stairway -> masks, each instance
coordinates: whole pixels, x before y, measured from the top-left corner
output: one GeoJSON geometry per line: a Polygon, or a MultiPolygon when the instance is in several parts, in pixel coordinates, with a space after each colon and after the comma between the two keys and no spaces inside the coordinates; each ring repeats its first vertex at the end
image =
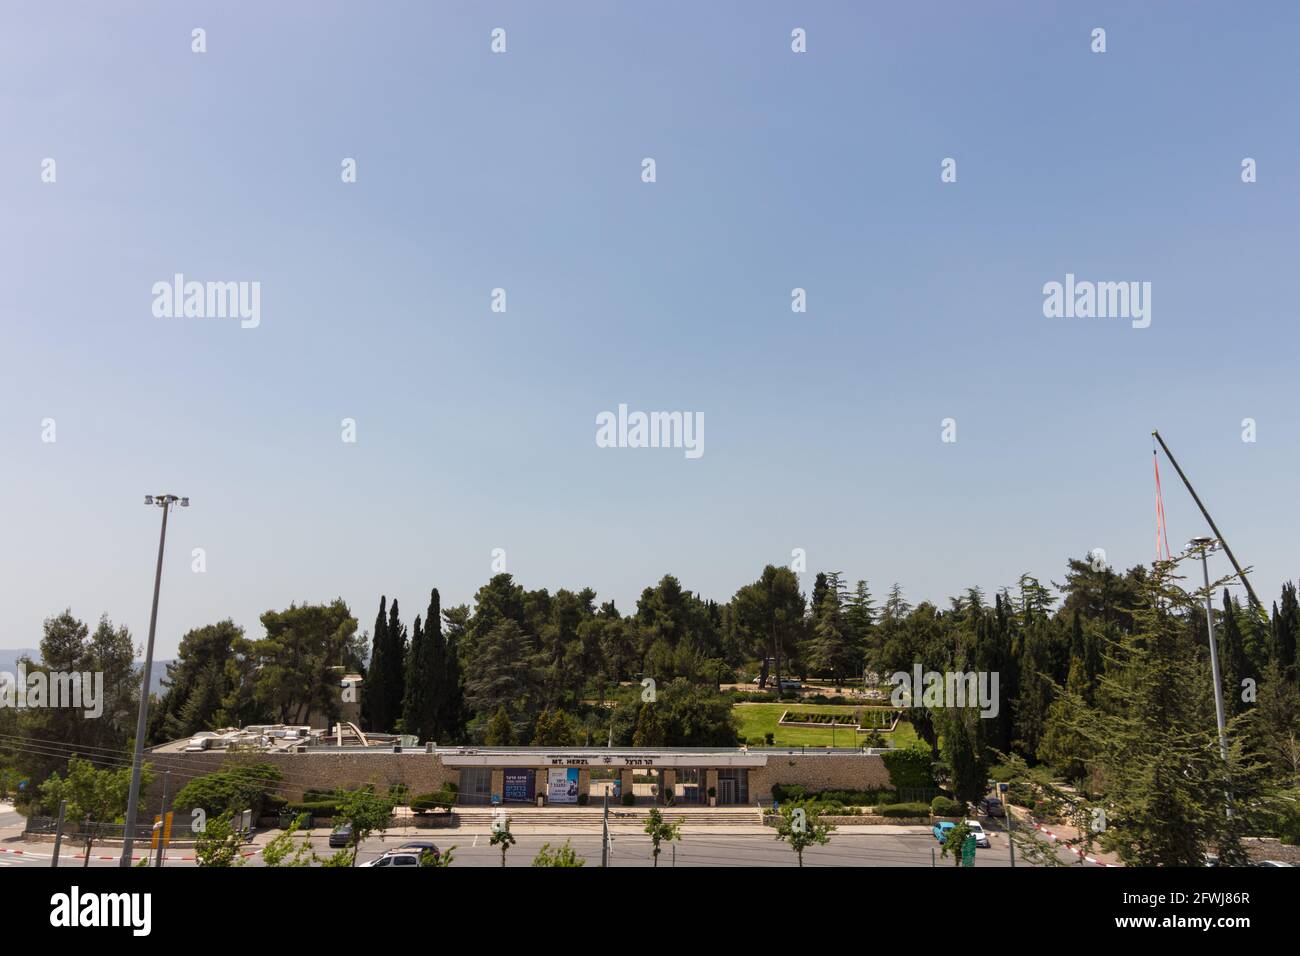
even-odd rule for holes
{"type": "MultiPolygon", "coordinates": [[[[584,826],[601,827],[603,817],[603,807],[507,807],[506,811],[513,826],[584,826]]],[[[755,825],[761,822],[755,807],[701,808],[658,807],[665,819],[671,821],[682,820],[688,825],[755,825]]],[[[490,826],[494,818],[494,809],[490,807],[456,807],[452,826],[490,826]]],[[[609,819],[611,826],[644,826],[651,806],[620,807],[610,806],[609,819]]]]}

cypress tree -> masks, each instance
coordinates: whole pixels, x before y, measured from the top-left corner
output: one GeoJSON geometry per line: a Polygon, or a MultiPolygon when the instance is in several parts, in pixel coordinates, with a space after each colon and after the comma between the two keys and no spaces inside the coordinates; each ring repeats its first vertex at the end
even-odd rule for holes
{"type": "Polygon", "coordinates": [[[386,646],[384,658],[384,692],[385,698],[384,713],[385,723],[376,729],[382,731],[393,731],[401,714],[405,688],[405,670],[408,640],[407,628],[401,623],[398,602],[395,598],[390,607],[388,624],[386,630],[386,646]]]}
{"type": "Polygon", "coordinates": [[[512,723],[503,703],[497,710],[489,722],[485,731],[484,742],[485,746],[508,746],[514,743],[514,733],[512,723]]]}
{"type": "Polygon", "coordinates": [[[386,596],[382,596],[373,634],[371,658],[362,688],[362,704],[361,711],[365,730],[383,730],[387,722],[385,680],[387,669],[385,662],[388,649],[386,603],[386,596]]]}
{"type": "Polygon", "coordinates": [[[811,612],[815,616],[819,612],[829,587],[828,577],[825,573],[820,572],[816,575],[810,605],[811,612]]]}
{"type": "Polygon", "coordinates": [[[446,638],[445,643],[443,675],[441,685],[442,694],[438,706],[438,718],[440,733],[451,743],[463,743],[466,737],[464,690],[460,660],[459,639],[453,634],[446,638]]]}
{"type": "Polygon", "coordinates": [[[421,687],[421,706],[418,716],[419,733],[425,741],[445,741],[447,736],[439,718],[445,691],[443,684],[445,676],[445,642],[441,624],[440,594],[436,588],[431,591],[426,617],[425,635],[427,651],[420,668],[411,670],[410,680],[421,687]]]}
{"type": "Polygon", "coordinates": [[[1242,699],[1242,681],[1247,678],[1256,678],[1245,650],[1244,640],[1240,624],[1239,610],[1225,587],[1223,595],[1222,627],[1215,632],[1219,647],[1222,683],[1226,717],[1230,719],[1245,710],[1247,705],[1242,699]]]}
{"type": "Polygon", "coordinates": [[[1271,654],[1287,677],[1294,680],[1296,659],[1297,633],[1300,629],[1300,606],[1297,601],[1297,592],[1295,583],[1288,582],[1283,584],[1280,609],[1274,604],[1271,654]]]}
{"type": "Polygon", "coordinates": [[[406,665],[407,680],[402,705],[402,715],[400,726],[403,733],[413,735],[424,741],[427,732],[421,726],[420,715],[425,706],[426,692],[426,684],[419,678],[425,669],[425,661],[429,652],[428,641],[424,633],[421,618],[418,614],[414,621],[406,665]]]}

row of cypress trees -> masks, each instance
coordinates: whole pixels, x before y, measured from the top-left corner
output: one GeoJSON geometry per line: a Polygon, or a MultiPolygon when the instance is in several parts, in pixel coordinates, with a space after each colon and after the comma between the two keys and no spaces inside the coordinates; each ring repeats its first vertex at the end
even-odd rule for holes
{"type": "Polygon", "coordinates": [[[444,636],[439,591],[434,587],[424,619],[416,615],[410,634],[402,623],[397,598],[388,607],[385,595],[381,599],[373,635],[371,659],[362,690],[362,719],[367,729],[384,732],[398,731],[418,737],[422,741],[461,742],[465,732],[463,689],[456,639],[444,636]]]}

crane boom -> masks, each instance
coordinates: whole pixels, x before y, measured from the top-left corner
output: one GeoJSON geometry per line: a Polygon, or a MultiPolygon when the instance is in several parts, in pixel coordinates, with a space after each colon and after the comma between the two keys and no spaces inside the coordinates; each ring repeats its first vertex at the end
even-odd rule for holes
{"type": "Polygon", "coordinates": [[[1152,435],[1159,443],[1211,528],[1215,536],[1223,546],[1224,551],[1245,587],[1254,606],[1262,614],[1263,606],[1255,593],[1251,584],[1216,524],[1157,429],[1152,431],[1152,435]]]}

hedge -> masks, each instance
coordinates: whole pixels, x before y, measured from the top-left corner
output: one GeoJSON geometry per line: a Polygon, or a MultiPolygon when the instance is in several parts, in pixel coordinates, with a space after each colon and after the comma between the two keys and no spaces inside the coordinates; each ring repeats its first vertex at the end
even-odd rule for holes
{"type": "Polygon", "coordinates": [[[931,809],[923,803],[901,803],[881,806],[877,808],[877,812],[880,816],[892,818],[909,817],[922,817],[929,818],[931,809]]]}
{"type": "Polygon", "coordinates": [[[776,702],[776,696],[774,692],[760,691],[732,691],[729,696],[733,702],[762,703],[772,703],[776,702]]]}
{"type": "Polygon", "coordinates": [[[773,799],[781,803],[811,799],[819,802],[847,806],[874,806],[893,803],[897,798],[897,793],[892,790],[835,790],[809,791],[803,785],[791,785],[775,784],[771,789],[773,799]]]}
{"type": "Polygon", "coordinates": [[[936,796],[932,801],[930,807],[931,812],[937,816],[956,817],[965,815],[965,808],[962,803],[944,796],[936,796]]]}
{"type": "Polygon", "coordinates": [[[914,747],[890,750],[880,755],[890,774],[890,783],[895,790],[911,789],[929,789],[934,787],[931,753],[927,745],[922,744],[914,747]]]}
{"type": "Polygon", "coordinates": [[[288,812],[296,815],[304,813],[309,814],[313,817],[333,817],[338,811],[337,801],[305,801],[303,802],[289,802],[283,807],[282,812],[288,812]]]}

